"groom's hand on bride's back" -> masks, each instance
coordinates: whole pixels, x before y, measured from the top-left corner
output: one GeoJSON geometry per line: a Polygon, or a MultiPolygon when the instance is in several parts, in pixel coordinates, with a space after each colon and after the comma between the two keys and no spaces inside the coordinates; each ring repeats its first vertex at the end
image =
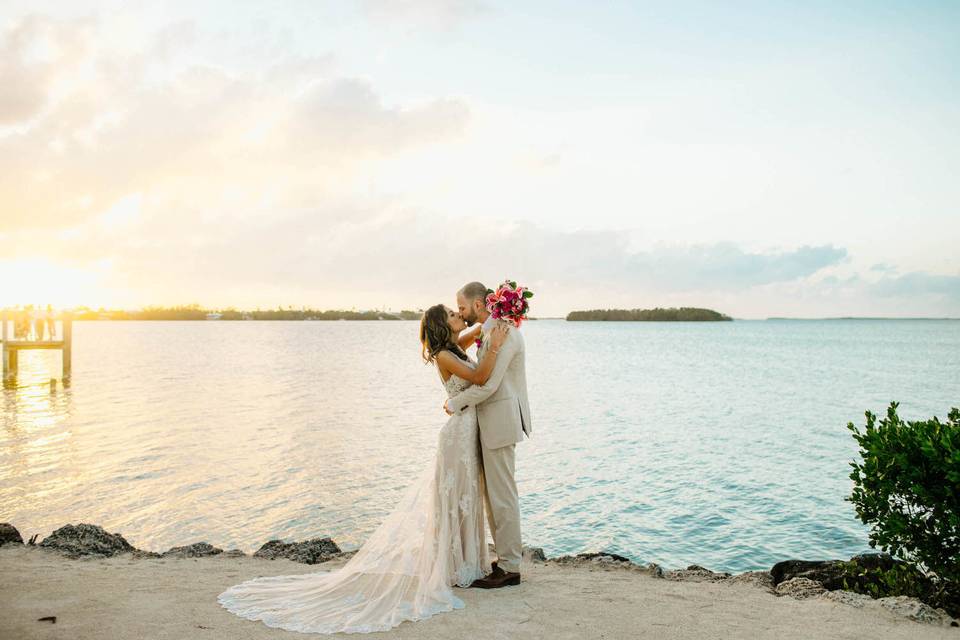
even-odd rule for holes
{"type": "Polygon", "coordinates": [[[509,334],[509,324],[502,322],[498,322],[491,332],[490,339],[490,347],[496,351],[504,344],[509,334]]]}

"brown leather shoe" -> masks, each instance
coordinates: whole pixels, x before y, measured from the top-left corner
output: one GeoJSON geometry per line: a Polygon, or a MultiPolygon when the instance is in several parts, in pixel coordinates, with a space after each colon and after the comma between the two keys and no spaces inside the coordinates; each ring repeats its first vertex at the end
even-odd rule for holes
{"type": "Polygon", "coordinates": [[[486,577],[475,580],[470,586],[474,588],[493,589],[508,586],[515,586],[520,584],[521,580],[521,574],[514,572],[507,572],[495,565],[493,572],[486,577]]]}

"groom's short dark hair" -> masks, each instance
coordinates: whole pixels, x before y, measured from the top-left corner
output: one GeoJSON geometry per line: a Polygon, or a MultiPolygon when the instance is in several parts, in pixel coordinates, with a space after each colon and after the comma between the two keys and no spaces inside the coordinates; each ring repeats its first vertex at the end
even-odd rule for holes
{"type": "Polygon", "coordinates": [[[474,300],[476,299],[485,300],[488,290],[482,283],[475,281],[467,284],[461,288],[460,292],[467,300],[474,300]]]}

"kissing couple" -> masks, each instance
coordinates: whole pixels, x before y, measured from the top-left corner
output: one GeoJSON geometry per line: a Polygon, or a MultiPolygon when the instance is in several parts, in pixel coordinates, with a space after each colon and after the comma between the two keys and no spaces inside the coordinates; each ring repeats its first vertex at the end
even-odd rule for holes
{"type": "Polygon", "coordinates": [[[519,585],[522,553],[519,502],[515,478],[515,445],[532,432],[525,373],[525,344],[519,328],[528,311],[532,292],[508,280],[493,292],[477,281],[466,284],[456,295],[458,312],[440,303],[429,308],[422,316],[419,333],[424,361],[435,366],[448,396],[444,404],[448,419],[439,430],[435,458],[405,492],[395,508],[344,566],[335,570],[294,575],[259,577],[231,587],[218,596],[218,603],[236,615],[287,630],[318,633],[364,633],[388,630],[407,620],[416,621],[465,606],[452,587],[497,588],[519,585]],[[497,558],[492,563],[485,536],[485,519],[489,522],[497,558]],[[472,361],[465,350],[476,343],[477,359],[472,361]]]}

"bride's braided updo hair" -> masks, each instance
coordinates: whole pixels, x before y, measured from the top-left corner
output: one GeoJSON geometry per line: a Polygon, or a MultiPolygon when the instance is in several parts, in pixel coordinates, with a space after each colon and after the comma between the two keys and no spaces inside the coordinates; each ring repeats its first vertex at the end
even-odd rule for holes
{"type": "Polygon", "coordinates": [[[444,350],[449,350],[463,360],[468,360],[467,355],[457,344],[448,323],[446,307],[442,304],[437,304],[426,310],[422,316],[420,328],[420,339],[422,346],[422,356],[426,363],[434,362],[438,354],[444,350]]]}

